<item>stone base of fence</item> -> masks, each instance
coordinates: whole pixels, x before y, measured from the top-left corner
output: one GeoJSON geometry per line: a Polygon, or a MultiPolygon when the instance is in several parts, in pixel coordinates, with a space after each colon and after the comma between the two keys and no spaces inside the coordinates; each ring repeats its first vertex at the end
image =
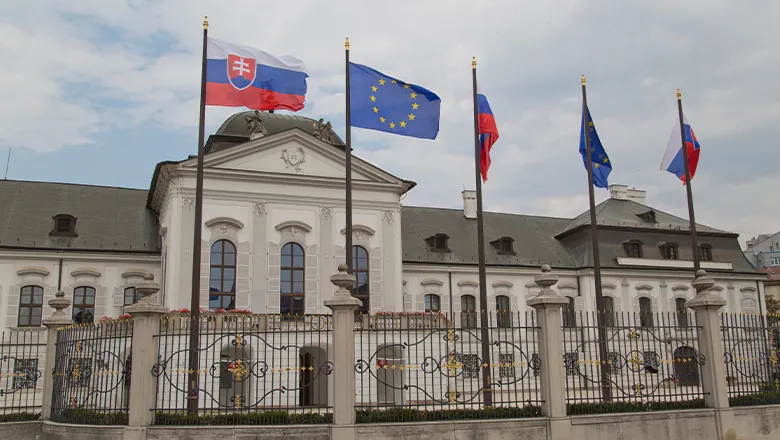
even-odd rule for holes
{"type": "MultiPolygon", "coordinates": [[[[132,427],[71,425],[48,422],[13,422],[0,424],[0,438],[22,440],[219,440],[227,438],[250,438],[258,440],[294,439],[301,440],[418,440],[422,438],[433,438],[445,440],[457,440],[471,438],[498,440],[522,438],[529,440],[556,440],[571,439],[594,440],[621,440],[629,438],[633,440],[710,440],[718,438],[716,425],[723,410],[711,409],[695,409],[691,410],[592,415],[571,417],[518,419],[369,424],[339,426],[319,425],[281,426],[150,426],[142,429],[132,427]]],[[[733,427],[725,431],[723,439],[775,440],[780,437],[780,406],[774,405],[725,410],[733,417],[733,427]]]]}

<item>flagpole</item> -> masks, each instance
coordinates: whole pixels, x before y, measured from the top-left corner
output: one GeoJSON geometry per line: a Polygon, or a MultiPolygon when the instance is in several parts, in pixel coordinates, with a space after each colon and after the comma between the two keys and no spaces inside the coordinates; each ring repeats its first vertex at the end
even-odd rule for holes
{"type": "Polygon", "coordinates": [[[479,265],[480,313],[481,317],[480,322],[482,349],[482,358],[483,370],[482,380],[483,402],[484,406],[492,406],[491,375],[491,360],[489,346],[489,317],[487,307],[486,268],[484,246],[484,234],[482,204],[482,192],[480,166],[481,157],[480,153],[479,126],[479,117],[477,87],[476,58],[472,58],[472,70],[474,117],[475,157],[476,194],[477,208],[477,229],[479,265]]]}
{"type": "Polygon", "coordinates": [[[680,89],[677,89],[677,93],[678,109],[681,133],[681,140],[683,157],[685,172],[685,183],[687,194],[687,198],[692,246],[692,251],[694,270],[694,277],[700,268],[700,257],[698,248],[696,227],[693,202],[690,171],[689,167],[688,152],[685,131],[684,120],[680,89]]]}
{"type": "Polygon", "coordinates": [[[204,154],[206,83],[208,19],[204,16],[203,31],[201,93],[198,140],[198,153],[197,162],[194,234],[192,253],[193,257],[191,302],[190,313],[189,358],[188,367],[189,375],[187,385],[188,400],[187,404],[188,412],[197,414],[198,408],[198,380],[199,358],[198,352],[199,342],[200,295],[202,221],[204,154]]]}
{"type": "MultiPolygon", "coordinates": [[[[349,274],[353,274],[352,243],[352,189],[351,130],[350,75],[350,44],[347,36],[345,43],[346,73],[346,144],[345,148],[346,156],[346,226],[345,230],[346,240],[345,246],[346,262],[349,274]]],[[[354,291],[354,285],[352,290],[354,291]]]]}
{"type": "Polygon", "coordinates": [[[598,233],[593,178],[593,165],[588,123],[589,123],[587,101],[585,76],[582,75],[581,83],[582,89],[582,102],[583,134],[586,146],[586,165],[588,177],[590,219],[591,227],[591,240],[594,268],[594,276],[596,300],[596,311],[598,331],[600,366],[602,401],[611,401],[612,395],[609,380],[607,365],[604,361],[608,360],[608,352],[606,344],[606,332],[604,316],[606,312],[604,308],[600,262],[598,233]]]}

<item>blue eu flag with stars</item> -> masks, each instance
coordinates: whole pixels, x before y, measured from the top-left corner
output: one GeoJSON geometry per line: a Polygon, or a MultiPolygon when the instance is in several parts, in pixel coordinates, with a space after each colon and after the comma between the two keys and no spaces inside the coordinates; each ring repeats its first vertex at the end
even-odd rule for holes
{"type": "Polygon", "coordinates": [[[422,87],[407,83],[360,64],[350,63],[350,88],[351,126],[381,131],[418,138],[435,139],[439,130],[440,108],[441,100],[436,94],[422,87]]]}
{"type": "Polygon", "coordinates": [[[581,125],[581,131],[579,152],[582,156],[586,170],[589,165],[593,167],[593,185],[600,188],[608,188],[608,177],[612,170],[612,165],[608,156],[597,134],[589,109],[585,107],[581,125]],[[591,150],[591,157],[588,161],[585,139],[586,133],[586,127],[591,150]]]}

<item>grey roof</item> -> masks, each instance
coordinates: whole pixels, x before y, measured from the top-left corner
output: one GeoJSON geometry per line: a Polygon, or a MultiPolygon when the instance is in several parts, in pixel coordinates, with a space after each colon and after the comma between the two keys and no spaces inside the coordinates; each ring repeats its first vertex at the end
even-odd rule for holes
{"type": "MultiPolygon", "coordinates": [[[[572,220],[568,219],[487,212],[483,215],[484,225],[486,263],[493,265],[507,265],[538,266],[542,264],[550,264],[556,267],[573,267],[574,260],[565,247],[552,236],[572,220]],[[499,255],[490,242],[507,235],[514,239],[514,249],[517,255],[499,255]]],[[[476,220],[466,218],[461,209],[452,209],[417,207],[402,207],[402,242],[403,260],[407,262],[423,262],[476,264],[478,260],[477,247],[476,220]],[[449,236],[448,245],[451,252],[431,252],[425,239],[437,233],[445,233],[449,236]]]]}
{"type": "MultiPolygon", "coordinates": [[[[597,220],[598,225],[621,227],[646,228],[665,230],[689,230],[689,221],[685,219],[660,211],[631,200],[621,200],[609,198],[596,206],[597,220]],[[643,220],[637,215],[645,213],[651,210],[655,212],[656,223],[652,223],[643,220]]],[[[590,225],[590,211],[588,210],[573,219],[555,235],[559,236],[585,225],[590,225]]],[[[702,233],[728,233],[728,232],[697,223],[697,232],[702,233]]]]}
{"type": "Polygon", "coordinates": [[[19,247],[61,249],[137,251],[158,252],[158,236],[157,219],[146,207],[147,190],[143,190],[71,184],[2,180],[0,186],[0,247],[19,247]],[[77,218],[76,237],[53,237],[49,235],[54,225],[53,217],[58,214],[69,214],[77,218]]]}
{"type": "MultiPolygon", "coordinates": [[[[264,127],[268,130],[268,135],[279,133],[295,128],[301,129],[305,132],[314,135],[316,120],[302,116],[280,113],[276,113],[262,112],[262,119],[264,127]]],[[[226,142],[230,145],[220,146],[220,140],[227,138],[240,138],[244,141],[249,139],[249,130],[245,117],[246,116],[254,113],[254,111],[244,111],[232,115],[226,119],[216,132],[210,142],[214,144],[211,148],[207,148],[208,152],[216,151],[225,147],[235,145],[235,143],[226,142]]],[[[343,146],[345,145],[339,136],[331,129],[331,133],[337,141],[337,145],[343,146]]]]}

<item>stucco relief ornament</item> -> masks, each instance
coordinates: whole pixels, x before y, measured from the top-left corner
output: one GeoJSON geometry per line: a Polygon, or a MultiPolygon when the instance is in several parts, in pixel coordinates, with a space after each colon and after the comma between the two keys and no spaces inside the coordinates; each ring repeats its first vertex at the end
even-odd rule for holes
{"type": "Polygon", "coordinates": [[[332,209],[329,207],[321,207],[321,215],[325,218],[327,219],[331,219],[332,217],[332,209]]]}
{"type": "Polygon", "coordinates": [[[247,127],[249,130],[249,135],[250,139],[255,139],[263,137],[267,135],[268,131],[265,127],[262,119],[261,112],[255,110],[254,113],[245,115],[244,118],[247,123],[247,127]]]}
{"type": "Polygon", "coordinates": [[[300,167],[305,161],[305,153],[303,149],[299,147],[289,148],[284,150],[281,157],[284,161],[286,165],[286,168],[293,168],[297,172],[302,172],[300,167]]]}
{"type": "Polygon", "coordinates": [[[362,240],[365,236],[365,234],[363,232],[363,231],[358,230],[353,232],[353,235],[356,240],[362,240]]]}
{"type": "Polygon", "coordinates": [[[262,216],[267,214],[267,203],[265,202],[258,202],[254,204],[254,208],[257,213],[262,216]]]}
{"type": "Polygon", "coordinates": [[[226,223],[221,223],[219,226],[219,228],[220,232],[225,233],[227,232],[228,228],[226,223]]]}
{"type": "Polygon", "coordinates": [[[190,197],[184,197],[182,203],[182,207],[191,209],[194,207],[195,199],[190,197]]]}
{"type": "Polygon", "coordinates": [[[384,221],[388,223],[392,223],[393,221],[393,212],[391,211],[383,211],[383,217],[384,221]]]}
{"type": "Polygon", "coordinates": [[[313,135],[317,138],[322,140],[333,145],[336,141],[332,131],[332,126],[330,122],[324,122],[324,118],[320,118],[320,120],[314,123],[314,131],[313,135]]]}

